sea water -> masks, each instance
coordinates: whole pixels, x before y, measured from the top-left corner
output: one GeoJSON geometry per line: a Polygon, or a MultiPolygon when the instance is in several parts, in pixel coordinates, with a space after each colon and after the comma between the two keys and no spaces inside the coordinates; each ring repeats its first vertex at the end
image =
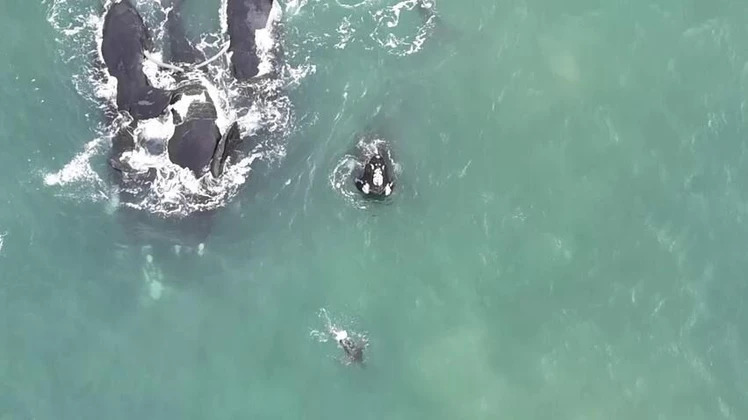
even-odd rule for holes
{"type": "MultiPolygon", "coordinates": [[[[603,0],[288,0],[280,2],[281,84],[253,108],[231,115],[230,90],[221,84],[228,116],[245,117],[244,130],[265,123],[264,152],[241,173],[234,191],[219,202],[202,252],[168,245],[171,230],[150,232],[160,241],[144,240],[120,213],[106,161],[110,139],[102,110],[111,102],[111,86],[96,78],[97,42],[103,10],[100,0],[4,0],[0,6],[0,272],[0,419],[711,419],[745,419],[748,415],[748,278],[748,160],[746,95],[748,91],[748,3],[744,1],[603,0]],[[359,139],[371,133],[387,141],[398,164],[395,193],[385,202],[362,201],[349,177],[359,139]],[[368,340],[364,366],[344,364],[330,328],[368,340]]],[[[188,33],[207,52],[221,48],[220,0],[187,0],[188,33]]],[[[165,10],[157,0],[138,0],[137,5],[157,35],[165,10]]]]}

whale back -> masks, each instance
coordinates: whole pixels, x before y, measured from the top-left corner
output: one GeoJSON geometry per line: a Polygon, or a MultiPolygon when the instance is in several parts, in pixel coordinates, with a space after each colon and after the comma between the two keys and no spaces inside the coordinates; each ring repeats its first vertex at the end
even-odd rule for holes
{"type": "Polygon", "coordinates": [[[143,71],[144,52],[152,48],[152,42],[147,28],[141,16],[129,0],[122,0],[121,2],[113,4],[107,12],[103,30],[102,55],[109,74],[117,79],[117,100],[118,110],[127,111],[136,119],[146,119],[155,117],[161,114],[169,103],[171,96],[169,92],[151,87],[143,71]]]}
{"type": "Polygon", "coordinates": [[[173,101],[172,114],[176,125],[174,133],[168,144],[169,157],[172,162],[182,167],[190,169],[198,177],[204,173],[211,163],[215,151],[221,136],[220,131],[216,123],[217,111],[206,89],[201,85],[192,84],[178,88],[173,101]]]}

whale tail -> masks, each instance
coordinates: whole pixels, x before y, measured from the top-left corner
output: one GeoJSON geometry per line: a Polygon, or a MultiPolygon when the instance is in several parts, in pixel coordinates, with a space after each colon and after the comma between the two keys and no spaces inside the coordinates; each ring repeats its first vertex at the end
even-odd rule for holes
{"type": "Polygon", "coordinates": [[[220,177],[223,173],[226,159],[228,156],[242,141],[238,124],[235,121],[223,135],[216,146],[211,163],[211,174],[216,178],[220,177]]]}

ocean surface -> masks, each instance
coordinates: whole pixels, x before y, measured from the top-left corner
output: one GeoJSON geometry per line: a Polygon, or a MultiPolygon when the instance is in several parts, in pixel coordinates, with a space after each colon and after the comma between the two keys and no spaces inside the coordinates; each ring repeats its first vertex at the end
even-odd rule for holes
{"type": "MultiPolygon", "coordinates": [[[[434,0],[421,9],[414,0],[282,0],[278,41],[287,76],[282,83],[283,123],[274,135],[272,152],[255,161],[240,188],[217,209],[202,253],[163,246],[177,235],[157,222],[148,229],[160,243],[131,234],[141,228],[122,218],[108,174],[105,106],[95,77],[97,28],[104,10],[100,0],[3,0],[0,4],[0,372],[0,420],[166,419],[674,419],[748,419],[748,66],[748,3],[744,0],[434,0]],[[357,143],[368,132],[387,140],[398,164],[395,194],[384,202],[363,202],[344,173],[357,143]],[[327,330],[332,326],[367,338],[365,366],[347,365],[327,330]]],[[[189,35],[215,46],[221,35],[220,0],[186,0],[189,35]]],[[[137,0],[149,24],[159,25],[158,0],[137,0]]]]}

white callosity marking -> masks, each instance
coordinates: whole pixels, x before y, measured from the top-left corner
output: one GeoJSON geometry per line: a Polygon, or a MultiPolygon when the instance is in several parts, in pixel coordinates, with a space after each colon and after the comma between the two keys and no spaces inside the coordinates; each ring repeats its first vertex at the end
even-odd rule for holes
{"type": "Polygon", "coordinates": [[[364,184],[362,188],[362,192],[365,194],[369,194],[370,190],[370,187],[368,183],[369,182],[365,183],[364,184]]]}
{"type": "Polygon", "coordinates": [[[392,185],[390,182],[385,188],[385,195],[387,196],[391,195],[392,191],[392,185]]]}
{"type": "Polygon", "coordinates": [[[384,177],[383,172],[381,168],[376,168],[374,172],[373,178],[373,182],[375,186],[379,187],[383,185],[384,183],[384,177]]]}

